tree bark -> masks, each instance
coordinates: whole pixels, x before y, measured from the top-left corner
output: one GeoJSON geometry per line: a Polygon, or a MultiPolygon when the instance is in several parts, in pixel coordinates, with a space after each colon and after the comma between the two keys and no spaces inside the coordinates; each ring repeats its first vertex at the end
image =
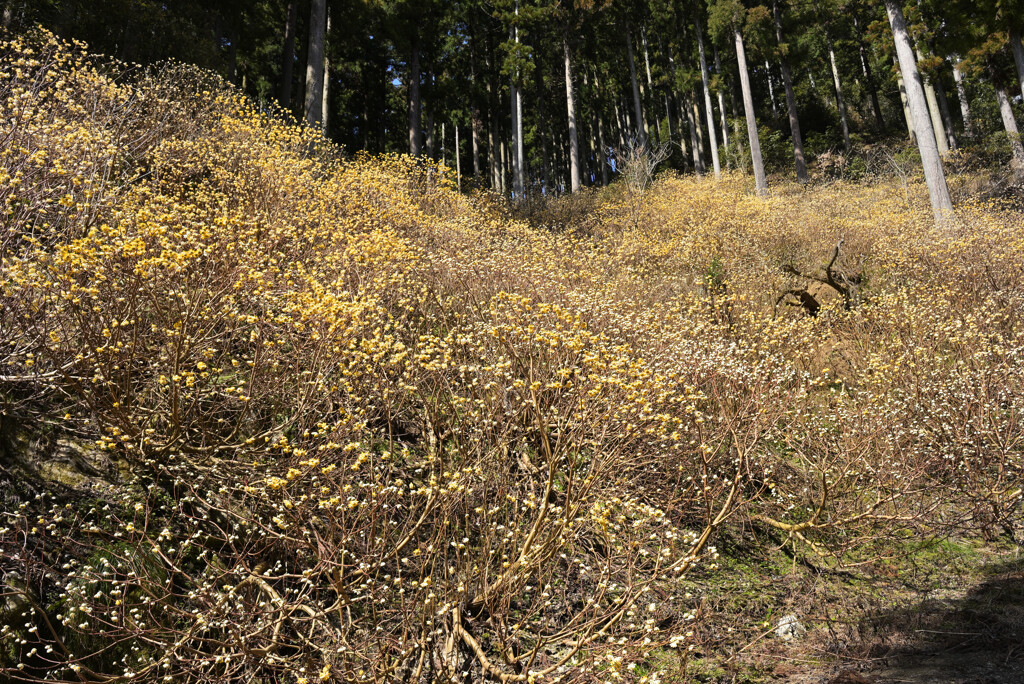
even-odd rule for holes
{"type": "Polygon", "coordinates": [[[686,105],[682,98],[673,91],[671,98],[672,105],[677,112],[679,144],[685,162],[690,153],[687,141],[687,137],[689,129],[689,120],[686,114],[686,105]]]}
{"type": "Polygon", "coordinates": [[[308,45],[306,73],[306,87],[304,109],[304,117],[307,124],[319,126],[322,122],[322,104],[324,77],[325,38],[326,26],[326,0],[312,0],[311,4],[309,38],[308,45]]]}
{"type": "Polygon", "coordinates": [[[746,152],[742,142],[742,135],[739,112],[737,102],[737,88],[735,79],[730,79],[729,91],[730,103],[730,111],[732,115],[733,136],[735,141],[738,164],[743,174],[746,175],[746,152]]]}
{"type": "Polygon", "coordinates": [[[635,63],[633,46],[632,42],[631,31],[627,28],[626,35],[626,39],[628,63],[632,87],[636,120],[636,137],[641,144],[646,144],[647,139],[640,91],[635,63]]]}
{"type": "Polygon", "coordinates": [[[521,89],[517,88],[516,95],[516,125],[517,129],[516,142],[516,172],[517,170],[516,183],[521,197],[525,192],[526,176],[524,146],[523,129],[523,117],[522,96],[521,89]]]}
{"type": "Polygon", "coordinates": [[[408,116],[410,155],[415,156],[421,156],[423,149],[421,82],[420,47],[420,40],[417,32],[413,38],[410,54],[408,85],[408,116]]]}
{"type": "Polygon", "coordinates": [[[609,167],[607,157],[607,147],[604,135],[604,127],[603,118],[600,112],[597,115],[598,138],[599,148],[598,160],[600,168],[600,173],[602,186],[607,186],[609,183],[609,167]]]}
{"type": "MultiPolygon", "coordinates": [[[[432,159],[436,160],[435,132],[435,115],[433,107],[428,95],[427,118],[425,138],[425,147],[427,156],[432,159]]],[[[431,76],[428,71],[427,82],[431,83],[431,76]]]]}
{"type": "Polygon", "coordinates": [[[927,108],[922,80],[917,68],[915,56],[899,0],[885,0],[886,8],[895,43],[898,60],[907,92],[908,103],[913,119],[914,129],[917,133],[917,141],[935,220],[942,222],[953,215],[953,207],[936,141],[936,137],[927,108]]]}
{"type": "Polygon", "coordinates": [[[563,38],[564,67],[565,73],[566,101],[568,120],[568,127],[570,154],[570,182],[571,192],[578,192],[581,184],[580,177],[580,170],[579,147],[573,86],[570,48],[567,33],[563,38]]]}
{"type": "Polygon", "coordinates": [[[510,156],[508,148],[508,142],[503,138],[500,145],[501,159],[499,179],[500,193],[504,196],[507,192],[508,176],[510,176],[509,161],[510,156]]]}
{"type": "MultiPolygon", "coordinates": [[[[642,29],[641,33],[643,50],[645,63],[647,88],[646,92],[641,85],[642,95],[644,99],[645,107],[652,107],[655,100],[650,64],[646,34],[646,30],[642,29]]],[[[660,124],[657,115],[655,114],[653,123],[654,137],[657,145],[661,145],[660,132],[660,124]]],[[[645,130],[650,138],[651,131],[645,118],[645,130]]],[[[656,113],[656,106],[654,110],[656,113]]]]}
{"type": "Polygon", "coordinates": [[[485,65],[487,73],[486,83],[488,115],[488,157],[491,189],[495,191],[501,191],[500,168],[500,155],[498,144],[497,120],[499,107],[492,83],[491,76],[491,63],[488,49],[485,53],[485,65]]]}
{"type": "Polygon", "coordinates": [[[766,195],[768,188],[760,146],[754,107],[743,39],[739,28],[734,26],[734,36],[745,116],[747,125],[752,165],[755,178],[755,187],[758,195],[766,195]]]}
{"type": "Polygon", "coordinates": [[[476,41],[471,40],[470,47],[471,83],[471,107],[470,112],[471,122],[471,143],[473,174],[474,179],[478,184],[481,173],[480,152],[480,138],[482,131],[481,109],[478,95],[479,91],[477,86],[478,80],[476,52],[477,45],[476,41]]]}
{"type": "Polygon", "coordinates": [[[711,96],[708,71],[703,39],[703,28],[698,15],[695,19],[698,43],[699,65],[700,65],[706,114],[712,162],[715,178],[720,178],[721,172],[715,123],[715,119],[711,96]]]}
{"type": "Polygon", "coordinates": [[[765,69],[766,77],[769,93],[769,98],[772,110],[773,118],[778,118],[778,110],[774,94],[774,85],[769,61],[766,58],[765,63],[765,69]]]}
{"type": "Polygon", "coordinates": [[[998,85],[995,89],[1002,121],[1009,140],[1013,156],[1012,166],[1017,174],[1024,172],[1024,150],[1017,125],[1006,89],[998,85]]]}
{"type": "Polygon", "coordinates": [[[857,39],[859,55],[863,74],[869,90],[872,108],[879,131],[885,131],[885,123],[880,105],[877,86],[874,80],[873,75],[857,17],[855,13],[853,16],[853,23],[854,27],[857,32],[857,39]]]}
{"type": "MultiPolygon", "coordinates": [[[[607,186],[609,183],[609,172],[607,156],[607,147],[604,134],[604,125],[602,109],[599,105],[596,109],[596,118],[598,142],[598,161],[602,186],[607,186]]],[[[602,102],[602,93],[599,78],[596,69],[594,75],[594,92],[597,103],[602,102]]]]}
{"type": "Polygon", "coordinates": [[[557,144],[551,134],[546,104],[546,90],[543,80],[544,70],[539,60],[538,54],[533,73],[537,87],[537,97],[534,109],[537,122],[535,129],[535,139],[540,142],[541,150],[541,163],[535,173],[535,177],[529,181],[534,184],[538,184],[542,192],[549,186],[549,181],[552,177],[551,156],[549,152],[549,140],[555,148],[557,144]]]}
{"type": "MultiPolygon", "coordinates": [[[[511,100],[513,131],[513,148],[511,152],[513,157],[514,187],[516,199],[522,199],[525,188],[525,179],[523,133],[521,92],[517,81],[520,75],[517,73],[512,76],[511,100]]],[[[514,41],[518,45],[519,41],[518,26],[519,5],[517,0],[515,10],[516,22],[511,29],[514,41]]]]}
{"type": "Polygon", "coordinates": [[[695,93],[691,91],[690,101],[694,119],[697,138],[697,147],[699,156],[701,160],[701,173],[706,172],[707,146],[701,112],[697,97],[695,93]]]}
{"type": "Polygon", "coordinates": [[[970,136],[972,132],[972,124],[969,107],[969,104],[961,73],[959,69],[959,57],[953,55],[952,62],[953,75],[962,117],[964,124],[965,133],[970,136]]]}
{"type": "MultiPolygon", "coordinates": [[[[717,91],[717,96],[720,115],[720,122],[723,141],[723,148],[726,152],[728,166],[729,152],[729,136],[726,111],[724,101],[724,97],[720,86],[717,91]]],[[[714,53],[715,69],[721,80],[722,73],[720,59],[717,47],[714,47],[714,53]]]]}
{"type": "Polygon", "coordinates": [[[616,100],[614,107],[616,125],[618,140],[618,145],[620,149],[625,148],[625,136],[624,132],[626,129],[626,125],[624,121],[621,107],[619,101],[616,100]]]}
{"type": "Polygon", "coordinates": [[[773,5],[773,11],[777,40],[780,50],[780,69],[785,90],[788,114],[794,150],[794,156],[797,179],[800,183],[808,182],[808,176],[804,153],[802,135],[800,127],[796,101],[787,57],[782,48],[783,44],[781,14],[777,0],[773,5]]]}
{"type": "Polygon", "coordinates": [[[454,148],[455,155],[457,178],[457,188],[461,193],[461,161],[460,148],[459,129],[458,124],[455,124],[454,129],[454,140],[455,150],[454,148]]]}
{"type": "Polygon", "coordinates": [[[471,127],[471,143],[472,155],[473,175],[474,179],[479,179],[481,172],[480,144],[480,136],[482,129],[482,124],[479,109],[474,109],[472,114],[471,127]]]}
{"type": "MultiPolygon", "coordinates": [[[[928,110],[936,140],[937,147],[940,154],[946,154],[949,150],[949,146],[941,116],[937,97],[934,86],[926,75],[922,74],[922,79],[928,110]]],[[[923,61],[924,57],[920,50],[916,50],[916,56],[919,61],[923,61]]]]}
{"type": "Polygon", "coordinates": [[[826,33],[826,38],[837,101],[837,107],[841,116],[841,120],[845,151],[849,154],[851,147],[849,129],[846,110],[839,73],[836,60],[834,47],[830,36],[826,33]]]}
{"type": "Polygon", "coordinates": [[[1021,32],[1017,29],[1011,29],[1009,32],[1009,41],[1015,64],[1021,89],[1022,96],[1024,96],[1024,46],[1022,46],[1022,39],[1021,32]]]}
{"type": "Polygon", "coordinates": [[[695,174],[699,177],[703,175],[705,170],[698,137],[699,125],[699,116],[695,122],[694,112],[694,108],[688,97],[683,106],[688,125],[692,156],[695,174]]]}
{"type": "Polygon", "coordinates": [[[500,168],[500,152],[498,148],[496,132],[495,131],[496,123],[492,120],[489,124],[488,129],[488,158],[490,173],[490,179],[491,189],[495,191],[501,191],[500,168]]]}
{"type": "Polygon", "coordinates": [[[938,88],[935,88],[935,93],[937,97],[939,108],[943,123],[949,149],[953,150],[957,149],[958,145],[954,130],[952,118],[947,98],[945,94],[945,89],[940,81],[938,88]]]}
{"type": "MultiPolygon", "coordinates": [[[[906,86],[901,71],[897,75],[897,81],[902,107],[904,112],[905,120],[910,140],[915,145],[917,141],[917,136],[914,127],[913,115],[912,115],[907,94],[906,86]]],[[[894,64],[899,70],[899,62],[898,58],[894,56],[894,64]]]]}
{"type": "Polygon", "coordinates": [[[295,49],[297,14],[297,0],[293,0],[288,6],[285,33],[282,61],[282,74],[279,97],[280,106],[286,111],[290,111],[291,105],[292,84],[295,56],[295,49]]]}
{"type": "Polygon", "coordinates": [[[327,51],[331,25],[330,13],[328,11],[326,15],[325,28],[324,53],[323,76],[321,107],[321,126],[322,134],[326,137],[328,136],[329,118],[329,94],[330,72],[330,59],[327,51]]]}
{"type": "Polygon", "coordinates": [[[510,83],[510,110],[511,132],[510,158],[513,189],[513,193],[518,199],[521,194],[521,189],[519,185],[518,151],[518,134],[519,128],[517,118],[518,110],[518,91],[513,77],[510,83]]]}

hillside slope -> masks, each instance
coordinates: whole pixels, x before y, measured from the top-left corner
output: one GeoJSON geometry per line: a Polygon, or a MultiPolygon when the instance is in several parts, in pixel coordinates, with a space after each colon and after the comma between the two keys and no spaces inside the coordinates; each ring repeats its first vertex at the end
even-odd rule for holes
{"type": "Polygon", "coordinates": [[[738,174],[717,183],[666,177],[641,196],[622,186],[593,197],[585,217],[561,231],[515,221],[493,196],[458,194],[445,168],[410,158],[347,158],[312,132],[260,111],[209,75],[176,64],[145,72],[90,57],[45,35],[1,45],[0,256],[0,461],[3,676],[31,679],[174,681],[665,681],[684,675],[689,652],[712,654],[733,617],[710,608],[708,591],[734,570],[715,545],[768,538],[818,569],[868,568],[924,536],[1012,536],[1020,525],[1024,351],[1024,216],[1008,207],[963,205],[960,225],[942,232],[930,223],[919,185],[873,184],[783,188],[767,201],[752,197],[738,174]]]}

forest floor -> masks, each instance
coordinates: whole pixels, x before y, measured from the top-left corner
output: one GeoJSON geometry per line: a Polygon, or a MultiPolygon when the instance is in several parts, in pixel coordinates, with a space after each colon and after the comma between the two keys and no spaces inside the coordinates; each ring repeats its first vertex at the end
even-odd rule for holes
{"type": "Polygon", "coordinates": [[[870,573],[830,574],[818,572],[801,563],[784,574],[749,573],[747,590],[721,594],[726,609],[744,595],[751,602],[746,615],[768,612],[770,618],[756,625],[761,631],[746,630],[746,643],[734,642],[732,659],[722,661],[694,659],[678,681],[730,682],[790,682],[794,684],[1003,684],[1024,682],[1024,558],[1016,544],[959,544],[940,541],[918,553],[874,567],[870,573]],[[808,630],[805,636],[787,641],[778,637],[774,630],[780,615],[795,615],[808,630]]]}

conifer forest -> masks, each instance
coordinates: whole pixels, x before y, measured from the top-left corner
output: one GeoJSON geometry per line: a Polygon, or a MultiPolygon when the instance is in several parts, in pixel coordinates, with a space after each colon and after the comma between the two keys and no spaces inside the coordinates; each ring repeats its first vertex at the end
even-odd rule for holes
{"type": "Polygon", "coordinates": [[[1024,0],[0,0],[0,682],[247,684],[686,684],[1012,684],[1024,681],[1024,240],[1024,0]]]}

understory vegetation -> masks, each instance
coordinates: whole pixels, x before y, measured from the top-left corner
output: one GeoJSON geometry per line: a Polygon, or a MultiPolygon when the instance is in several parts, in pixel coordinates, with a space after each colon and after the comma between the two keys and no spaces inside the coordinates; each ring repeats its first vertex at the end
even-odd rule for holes
{"type": "Polygon", "coordinates": [[[882,175],[803,186],[776,182],[771,197],[756,197],[748,177],[728,173],[718,182],[670,175],[516,208],[491,193],[460,194],[444,166],[399,156],[345,156],[313,131],[263,111],[205,72],[177,64],[143,71],[100,61],[44,35],[0,45],[0,592],[0,678],[33,680],[214,682],[685,681],[727,648],[774,625],[770,609],[752,626],[731,613],[742,572],[786,573],[786,565],[869,579],[942,544],[1007,543],[1021,532],[1021,472],[1024,465],[1024,215],[1010,199],[970,200],[973,175],[952,180],[958,219],[936,226],[920,178],[882,175]]]}

